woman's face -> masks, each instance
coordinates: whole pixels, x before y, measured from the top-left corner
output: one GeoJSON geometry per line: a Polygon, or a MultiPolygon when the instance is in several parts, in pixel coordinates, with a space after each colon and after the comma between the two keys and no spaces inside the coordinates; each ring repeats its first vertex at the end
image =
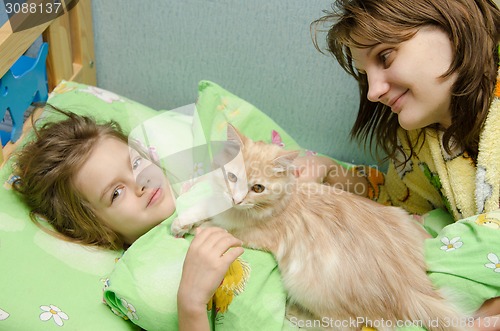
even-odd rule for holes
{"type": "Polygon", "coordinates": [[[114,231],[119,234],[126,243],[131,244],[142,235],[174,213],[175,206],[169,183],[160,168],[140,156],[135,150],[130,148],[127,144],[115,138],[107,137],[99,141],[93,149],[89,157],[74,178],[76,187],[92,207],[92,211],[114,231]]]}
{"type": "MultiPolygon", "coordinates": [[[[422,128],[436,123],[446,128],[451,125],[451,114],[450,107],[452,86],[456,80],[456,73],[444,78],[440,77],[450,68],[453,55],[452,46],[447,34],[437,28],[429,27],[424,27],[417,32],[413,38],[398,44],[376,44],[368,48],[351,48],[354,64],[358,71],[366,74],[368,82],[368,99],[373,102],[379,102],[390,107],[392,111],[398,115],[398,120],[401,127],[407,130],[422,128]]],[[[359,38],[357,41],[370,45],[370,41],[359,38]]]]}

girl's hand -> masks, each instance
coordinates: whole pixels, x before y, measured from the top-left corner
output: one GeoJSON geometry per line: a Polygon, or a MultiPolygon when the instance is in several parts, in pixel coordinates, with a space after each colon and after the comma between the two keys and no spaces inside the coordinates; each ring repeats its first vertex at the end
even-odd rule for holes
{"type": "Polygon", "coordinates": [[[243,253],[242,242],[230,234],[225,229],[214,227],[196,229],[195,236],[188,250],[184,263],[181,280],[177,296],[179,325],[179,330],[208,330],[208,321],[206,311],[206,306],[208,302],[212,297],[215,291],[221,283],[229,267],[233,261],[243,253]]]}

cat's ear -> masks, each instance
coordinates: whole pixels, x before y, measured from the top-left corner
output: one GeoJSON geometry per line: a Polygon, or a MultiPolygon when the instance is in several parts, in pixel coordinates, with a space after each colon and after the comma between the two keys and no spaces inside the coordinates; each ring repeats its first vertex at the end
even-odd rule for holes
{"type": "Polygon", "coordinates": [[[246,137],[241,134],[232,124],[228,123],[227,126],[227,140],[230,141],[237,143],[240,147],[243,147],[244,146],[244,142],[246,138],[246,137]]]}
{"type": "Polygon", "coordinates": [[[274,165],[273,169],[276,173],[280,173],[291,170],[294,170],[294,166],[293,164],[294,160],[298,157],[299,153],[298,151],[293,151],[280,156],[273,160],[273,165],[274,165]]]}

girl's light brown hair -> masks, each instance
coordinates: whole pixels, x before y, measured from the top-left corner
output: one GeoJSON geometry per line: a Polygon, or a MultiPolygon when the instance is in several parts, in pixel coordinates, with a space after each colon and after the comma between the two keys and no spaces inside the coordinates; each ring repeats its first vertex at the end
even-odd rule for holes
{"type": "Polygon", "coordinates": [[[96,145],[105,137],[112,137],[127,144],[127,136],[123,134],[118,124],[112,121],[98,125],[92,117],[82,116],[56,109],[57,112],[64,114],[66,119],[56,122],[49,122],[34,130],[35,139],[22,148],[16,155],[15,172],[18,177],[14,182],[13,187],[30,209],[30,214],[32,221],[46,231],[52,232],[47,227],[40,223],[39,216],[46,220],[63,239],[82,244],[112,249],[122,249],[124,243],[118,234],[113,231],[101,220],[94,215],[90,206],[76,188],[73,179],[96,145]]]}
{"type": "Polygon", "coordinates": [[[357,80],[360,87],[360,105],[358,115],[350,135],[372,145],[375,140],[377,147],[385,151],[389,157],[394,158],[397,148],[397,132],[399,128],[397,116],[390,111],[389,107],[377,102],[367,100],[368,84],[366,75],[358,72],[354,67],[350,47],[371,47],[356,43],[355,38],[360,36],[375,43],[398,44],[411,38],[422,26],[435,26],[448,34],[452,45],[454,57],[449,69],[444,76],[457,73],[457,79],[452,89],[451,107],[452,125],[445,130],[443,140],[445,147],[448,151],[453,140],[467,151],[474,159],[477,157],[479,136],[492,100],[496,81],[499,58],[497,49],[500,36],[500,13],[493,0],[338,0],[333,6],[333,10],[312,24],[314,43],[319,50],[317,35],[321,25],[328,24],[327,42],[328,50],[345,70],[357,80]]]}

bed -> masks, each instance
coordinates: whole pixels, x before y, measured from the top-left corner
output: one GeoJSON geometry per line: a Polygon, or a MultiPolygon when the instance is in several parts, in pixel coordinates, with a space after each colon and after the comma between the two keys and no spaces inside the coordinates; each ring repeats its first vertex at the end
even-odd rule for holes
{"type": "MultiPolygon", "coordinates": [[[[83,331],[106,330],[121,331],[146,329],[151,330],[174,330],[176,325],[176,292],[184,255],[189,243],[169,236],[168,229],[169,219],[137,241],[125,254],[81,246],[55,238],[40,229],[30,220],[29,211],[20,202],[11,189],[14,162],[10,156],[27,141],[32,138],[31,119],[27,118],[29,113],[41,122],[57,119],[42,107],[13,114],[8,112],[10,124],[0,123],[0,127],[9,125],[12,129],[1,135],[0,174],[0,330],[76,330],[83,331]],[[170,260],[157,259],[164,253],[170,260]]],[[[3,22],[0,31],[0,99],[13,94],[17,103],[19,93],[28,95],[28,103],[48,101],[56,107],[106,120],[112,119],[118,121],[125,131],[130,131],[140,123],[145,123],[150,119],[157,123],[158,111],[119,95],[96,87],[96,66],[94,54],[91,5],[90,0],[64,1],[64,14],[31,27],[14,32],[9,22],[3,22]],[[19,76],[16,71],[20,63],[39,72],[37,78],[29,78],[34,90],[28,89],[24,82],[13,88],[5,88],[6,76],[19,76]],[[40,45],[31,59],[24,57],[34,45],[40,45]]],[[[229,307],[216,307],[217,312],[207,313],[215,330],[295,330],[295,326],[285,320],[286,297],[275,260],[267,253],[247,250],[242,258],[247,263],[244,286],[233,290],[229,307]]],[[[202,81],[193,93],[200,123],[204,126],[206,137],[220,139],[224,133],[224,127],[229,121],[252,139],[267,141],[291,149],[300,149],[299,145],[277,124],[251,104],[209,81],[202,81]]],[[[170,111],[171,120],[184,125],[186,118],[170,111]]],[[[450,222],[449,215],[440,214],[435,217],[440,222],[450,222]]],[[[1,121],[6,107],[0,109],[1,121]]],[[[29,16],[19,19],[31,21],[29,16]]]]}
{"type": "MultiPolygon", "coordinates": [[[[38,227],[30,220],[29,212],[12,191],[13,172],[15,151],[32,138],[32,117],[39,123],[57,119],[56,115],[41,107],[26,106],[28,110],[13,111],[15,102],[18,109],[19,95],[27,95],[27,104],[48,102],[56,107],[95,117],[99,120],[117,120],[126,132],[139,123],[157,115],[158,111],[119,95],[96,87],[96,65],[94,57],[91,4],[90,0],[64,1],[64,14],[28,28],[12,28],[10,22],[2,22],[0,33],[0,98],[7,96],[16,101],[1,104],[0,113],[3,127],[11,128],[1,134],[2,148],[0,155],[0,330],[114,330],[171,330],[176,328],[176,289],[180,267],[160,292],[154,279],[159,272],[140,271],[147,281],[136,284],[137,279],[129,279],[126,274],[118,272],[113,278],[114,270],[120,271],[137,262],[143,263],[142,250],[144,245],[133,245],[122,258],[122,252],[112,252],[78,245],[55,238],[38,227]],[[169,289],[168,300],[158,295],[169,289]],[[24,67],[29,74],[19,74],[19,66],[24,67]],[[148,295],[153,296],[153,300],[139,300],[148,295]],[[146,288],[145,282],[153,285],[146,288]],[[20,84],[16,77],[23,79],[20,84]],[[29,76],[36,71],[37,75],[29,76]]],[[[245,258],[250,264],[254,263],[263,271],[251,276],[246,289],[235,298],[228,313],[211,315],[214,328],[221,330],[242,329],[242,325],[255,326],[260,322],[266,330],[281,330],[283,326],[285,296],[275,261],[268,253],[248,252],[245,258]],[[256,305],[256,300],[263,302],[256,305]]],[[[223,125],[230,121],[254,139],[273,141],[291,148],[299,147],[276,123],[250,104],[211,82],[202,81],[193,93],[193,100],[197,99],[198,110],[204,109],[200,117],[214,135],[222,135],[223,125]]],[[[175,260],[174,264],[181,266],[189,241],[175,241],[179,253],[172,255],[171,237],[163,247],[175,260]]],[[[171,111],[176,122],[185,122],[186,118],[171,111]]],[[[164,262],[156,269],[164,276],[164,262]]],[[[35,18],[26,16],[18,19],[29,22],[35,18]]],[[[152,263],[160,263],[153,253],[152,263]]]]}
{"type": "MultiPolygon", "coordinates": [[[[50,44],[50,50],[46,56],[46,71],[48,91],[52,91],[56,85],[63,80],[80,82],[92,85],[96,85],[96,70],[94,62],[94,51],[91,6],[90,0],[73,1],[76,5],[72,6],[71,10],[58,18],[39,24],[27,29],[22,29],[10,24],[19,16],[20,21],[29,21],[38,19],[38,15],[27,16],[21,12],[17,15],[2,23],[0,30],[0,77],[6,76],[16,63],[21,62],[22,58],[28,59],[30,57],[22,55],[39,39],[50,44]]],[[[10,145],[4,149],[3,154],[7,154],[14,147],[10,145]]],[[[65,1],[70,5],[72,1],[65,1]]]]}
{"type": "MultiPolygon", "coordinates": [[[[30,219],[29,212],[12,191],[14,161],[10,156],[27,141],[32,138],[31,120],[22,108],[19,114],[11,114],[11,131],[2,135],[2,152],[0,158],[0,330],[18,331],[33,330],[66,330],[91,331],[100,330],[127,331],[144,329],[151,330],[175,330],[177,325],[176,294],[184,256],[190,241],[169,236],[169,219],[142,237],[125,252],[114,252],[81,246],[55,238],[37,227],[30,219]]],[[[14,32],[7,21],[0,28],[0,99],[8,94],[28,94],[28,105],[33,101],[44,102],[48,96],[51,105],[80,114],[91,115],[100,120],[112,119],[119,122],[123,129],[130,132],[139,123],[146,123],[150,119],[158,125],[157,111],[120,95],[96,87],[96,64],[94,60],[91,0],[65,1],[65,13],[57,18],[14,32]],[[29,80],[34,90],[26,88],[30,84],[22,83],[15,88],[5,88],[6,77],[12,76],[20,62],[46,63],[46,66],[31,65],[39,75],[29,80]],[[41,46],[34,53],[35,60],[23,58],[35,42],[41,46]]],[[[275,260],[270,254],[246,249],[243,257],[240,280],[227,295],[228,303],[224,306],[216,305],[207,313],[213,329],[221,331],[262,329],[268,331],[297,330],[296,326],[285,318],[286,296],[275,260]]],[[[200,122],[204,129],[203,135],[211,139],[223,139],[225,125],[230,122],[252,139],[266,141],[291,149],[301,148],[280,126],[251,104],[212,82],[202,81],[193,93],[200,122]]],[[[42,108],[33,109],[31,116],[41,122],[56,119],[55,115],[42,108]]],[[[169,126],[174,122],[177,127],[187,124],[189,120],[175,112],[162,112],[169,115],[169,126]]]]}

